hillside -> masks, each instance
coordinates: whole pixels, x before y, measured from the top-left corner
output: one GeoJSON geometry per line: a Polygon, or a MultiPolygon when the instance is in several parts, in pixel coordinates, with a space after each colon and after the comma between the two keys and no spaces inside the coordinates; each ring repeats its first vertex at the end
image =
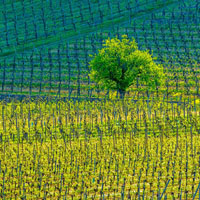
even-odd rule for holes
{"type": "Polygon", "coordinates": [[[0,58],[0,82],[2,94],[45,94],[49,92],[70,94],[73,90],[78,96],[90,94],[84,88],[90,87],[91,83],[88,75],[88,63],[90,59],[89,54],[94,54],[102,45],[104,39],[118,35],[127,34],[130,38],[135,37],[140,49],[149,49],[158,58],[157,61],[163,63],[168,73],[168,83],[171,88],[178,90],[183,87],[198,94],[199,88],[199,54],[200,28],[199,23],[200,19],[199,10],[200,9],[198,0],[188,1],[189,0],[175,1],[171,0],[167,1],[156,0],[150,1],[141,0],[109,1],[110,0],[96,1],[89,0],[81,1],[60,0],[54,1],[31,1],[26,0],[22,1],[4,1],[0,6],[1,11],[0,16],[1,47],[0,58]]]}

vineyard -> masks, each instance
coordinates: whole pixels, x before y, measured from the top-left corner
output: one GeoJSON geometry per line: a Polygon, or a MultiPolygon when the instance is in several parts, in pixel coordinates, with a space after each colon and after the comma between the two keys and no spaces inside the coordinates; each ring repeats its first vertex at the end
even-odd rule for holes
{"type": "Polygon", "coordinates": [[[123,199],[143,197],[147,199],[154,198],[160,198],[168,182],[168,188],[164,195],[168,197],[188,199],[192,198],[199,187],[200,143],[199,145],[200,123],[199,117],[200,105],[199,100],[192,99],[184,100],[182,104],[174,101],[157,100],[152,99],[144,102],[141,98],[137,101],[127,100],[122,103],[120,100],[92,101],[61,100],[55,101],[27,99],[23,101],[1,102],[1,122],[2,122],[0,139],[1,145],[1,195],[6,199],[13,199],[17,197],[41,199],[82,198],[96,199],[103,198],[108,199],[113,197],[123,199]]]}
{"type": "Polygon", "coordinates": [[[200,73],[200,0],[98,0],[1,0],[0,5],[0,138],[0,199],[122,199],[159,199],[200,199],[200,93],[199,89],[200,73]],[[155,62],[163,65],[166,78],[164,85],[150,90],[147,86],[139,83],[129,88],[123,100],[119,96],[119,91],[101,89],[99,85],[91,81],[89,64],[91,57],[101,49],[105,40],[116,36],[120,38],[124,34],[135,39],[140,50],[148,50],[157,58],[155,62]]]}
{"type": "Polygon", "coordinates": [[[83,1],[65,1],[61,0],[51,1],[32,1],[3,1],[0,7],[3,11],[0,18],[0,30],[1,34],[0,47],[0,75],[1,93],[6,94],[43,95],[48,94],[75,97],[96,96],[97,92],[93,88],[88,73],[89,72],[88,63],[90,59],[89,55],[96,53],[98,49],[102,47],[103,40],[118,35],[126,34],[130,37],[135,37],[140,49],[149,49],[157,59],[157,62],[164,64],[168,78],[166,85],[172,90],[182,90],[194,93],[199,94],[199,40],[200,28],[199,1],[195,0],[191,1],[187,0],[177,1],[167,0],[154,0],[150,1],[138,0],[117,1],[113,2],[108,0],[98,1],[87,0],[83,1]]]}

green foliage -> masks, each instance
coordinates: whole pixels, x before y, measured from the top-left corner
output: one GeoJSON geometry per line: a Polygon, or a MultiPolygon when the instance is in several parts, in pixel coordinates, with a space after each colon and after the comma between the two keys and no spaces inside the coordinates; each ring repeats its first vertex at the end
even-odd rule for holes
{"type": "Polygon", "coordinates": [[[129,41],[127,35],[122,35],[122,42],[117,38],[112,39],[108,38],[105,42],[105,44],[103,44],[104,48],[100,49],[98,54],[95,54],[92,59],[89,66],[91,70],[90,75],[91,79],[96,82],[103,87],[107,89],[116,89],[121,92],[125,92],[127,88],[131,86],[136,84],[138,80],[140,84],[147,85],[148,88],[156,88],[164,83],[165,77],[163,70],[163,66],[154,62],[155,58],[152,57],[148,50],[144,51],[140,51],[135,40],[129,41]]]}
{"type": "Polygon", "coordinates": [[[179,96],[176,102],[163,100],[165,98],[155,99],[154,94],[148,97],[149,101],[145,101],[144,96],[139,94],[135,97],[136,103],[130,99],[123,101],[116,100],[97,101],[61,100],[25,99],[21,102],[13,99],[13,102],[0,101],[0,187],[0,199],[7,199],[53,199],[97,199],[98,195],[105,195],[106,199],[139,199],[139,195],[145,199],[154,198],[160,193],[160,200],[163,194],[167,194],[168,199],[177,199],[181,195],[188,199],[192,199],[199,184],[200,169],[198,171],[199,163],[200,135],[200,122],[199,117],[200,105],[198,100],[192,96],[179,96]]]}

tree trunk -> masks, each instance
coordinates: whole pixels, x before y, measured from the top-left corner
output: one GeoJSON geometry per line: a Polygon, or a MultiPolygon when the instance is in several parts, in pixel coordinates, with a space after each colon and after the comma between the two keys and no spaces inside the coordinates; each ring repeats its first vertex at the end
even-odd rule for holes
{"type": "Polygon", "coordinates": [[[125,95],[125,91],[123,90],[119,90],[120,95],[120,99],[124,99],[125,95]]]}

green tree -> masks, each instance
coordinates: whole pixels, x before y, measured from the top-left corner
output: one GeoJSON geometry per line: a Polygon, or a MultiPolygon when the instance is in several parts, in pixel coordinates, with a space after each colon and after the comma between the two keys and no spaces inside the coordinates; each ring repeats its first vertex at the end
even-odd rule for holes
{"type": "Polygon", "coordinates": [[[163,72],[163,67],[161,64],[157,64],[153,61],[157,58],[152,58],[152,56],[148,50],[144,51],[139,50],[133,37],[131,42],[126,35],[122,35],[122,39],[121,41],[117,38],[112,39],[108,38],[103,45],[104,48],[100,49],[98,54],[90,55],[93,59],[89,63],[90,72],[89,77],[90,75],[91,80],[97,82],[101,86],[106,89],[115,89],[119,91],[121,98],[124,98],[125,92],[130,86],[134,85],[138,82],[145,85],[149,88],[155,88],[163,84],[165,79],[165,76],[163,72]]]}

